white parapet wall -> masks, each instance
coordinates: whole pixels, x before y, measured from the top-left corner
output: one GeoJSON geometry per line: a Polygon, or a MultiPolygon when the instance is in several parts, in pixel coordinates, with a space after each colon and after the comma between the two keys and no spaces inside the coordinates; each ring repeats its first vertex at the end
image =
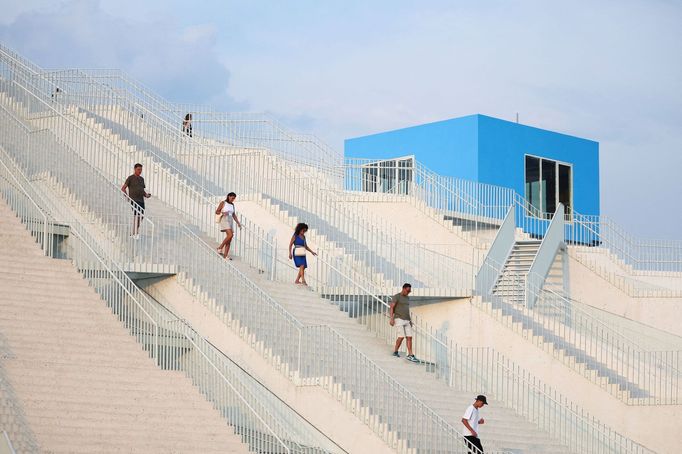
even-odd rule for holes
{"type": "Polygon", "coordinates": [[[569,282],[569,291],[572,298],[581,302],[671,333],[682,336],[682,325],[679,321],[680,307],[682,307],[682,298],[678,297],[644,298],[633,297],[590,269],[587,265],[579,261],[569,253],[568,266],[569,282]]]}

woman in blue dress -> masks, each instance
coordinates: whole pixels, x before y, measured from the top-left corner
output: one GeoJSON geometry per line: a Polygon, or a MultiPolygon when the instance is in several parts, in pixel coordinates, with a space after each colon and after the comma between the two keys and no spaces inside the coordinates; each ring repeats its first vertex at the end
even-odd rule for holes
{"type": "Polygon", "coordinates": [[[293,259],[295,265],[298,270],[298,274],[294,284],[308,285],[305,279],[305,270],[307,267],[306,252],[310,252],[314,256],[318,255],[307,246],[305,235],[308,229],[308,225],[304,223],[300,223],[296,226],[294,234],[291,239],[289,246],[289,259],[293,259]]]}

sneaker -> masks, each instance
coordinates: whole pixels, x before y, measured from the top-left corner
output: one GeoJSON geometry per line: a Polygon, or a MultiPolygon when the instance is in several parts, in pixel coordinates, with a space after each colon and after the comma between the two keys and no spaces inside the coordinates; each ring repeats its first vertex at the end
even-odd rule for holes
{"type": "Polygon", "coordinates": [[[136,240],[139,240],[140,239],[140,235],[138,234],[136,234],[132,237],[136,240]]]}
{"type": "Polygon", "coordinates": [[[408,355],[406,358],[408,361],[413,362],[421,362],[413,355],[408,355]]]}
{"type": "Polygon", "coordinates": [[[400,358],[400,355],[398,351],[394,351],[396,352],[393,352],[392,356],[399,358],[400,358]]]}

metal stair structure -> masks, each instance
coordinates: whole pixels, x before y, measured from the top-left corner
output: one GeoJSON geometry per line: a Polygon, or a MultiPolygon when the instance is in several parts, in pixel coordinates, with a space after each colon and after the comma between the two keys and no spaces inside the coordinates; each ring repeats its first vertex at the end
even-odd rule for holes
{"type": "Polygon", "coordinates": [[[680,394],[679,369],[677,357],[662,351],[651,351],[638,345],[636,339],[629,339],[582,309],[573,305],[556,281],[562,278],[557,263],[563,253],[561,244],[556,235],[564,233],[561,219],[553,218],[542,241],[530,238],[515,227],[514,216],[515,210],[510,209],[477,278],[477,296],[473,299],[476,305],[506,326],[622,401],[632,405],[655,405],[664,400],[672,404],[676,403],[680,394]],[[533,268],[540,261],[545,265],[543,275],[534,274],[533,268]],[[651,373],[656,375],[656,380],[667,385],[660,387],[651,385],[651,373]],[[554,238],[554,243],[542,250],[547,238],[554,238]],[[547,279],[551,274],[552,278],[549,285],[547,279]]]}
{"type": "MultiPolygon", "coordinates": [[[[490,362],[480,366],[448,339],[440,340],[416,322],[416,328],[422,337],[418,342],[425,350],[424,374],[417,375],[410,364],[395,364],[395,359],[386,354],[386,338],[393,334],[385,327],[385,302],[367,290],[356,298],[327,299],[313,293],[301,294],[302,289],[273,282],[248,263],[229,263],[219,259],[210,243],[192,236],[199,226],[187,226],[180,223],[175,231],[170,226],[159,239],[174,247],[180,277],[200,300],[214,309],[215,315],[251,342],[285,374],[295,380],[324,383],[347,402],[348,409],[361,418],[401,452],[463,452],[459,436],[448,419],[452,417],[439,402],[444,396],[471,395],[472,389],[489,386],[492,393],[500,395],[499,408],[505,418],[513,418],[523,429],[506,433],[501,431],[490,437],[494,446],[519,452],[549,452],[580,451],[586,448],[606,452],[648,452],[644,448],[603,426],[598,421],[586,419],[563,399],[553,400],[546,391],[524,381],[522,394],[507,394],[508,384],[520,382],[512,371],[502,369],[505,362],[498,354],[490,355],[490,362]],[[551,413],[551,417],[534,420],[531,426],[526,425],[536,404],[551,413]],[[414,428],[406,418],[403,403],[419,413],[421,424],[414,428]],[[305,350],[288,340],[288,335],[297,333],[305,340],[305,350]],[[222,284],[228,278],[237,296],[225,294],[222,284]],[[559,427],[552,423],[558,417],[567,422],[559,427]],[[448,356],[447,360],[437,359],[440,349],[448,356]],[[427,395],[431,386],[439,390],[435,395],[427,395]],[[484,375],[488,369],[495,371],[494,378],[484,375]],[[324,306],[334,309],[333,316],[324,306]],[[527,440],[514,436],[522,433],[527,440]],[[502,412],[505,405],[510,413],[502,412]]],[[[64,149],[77,154],[90,137],[75,121],[60,117],[58,122],[51,123],[52,133],[62,141],[73,135],[77,137],[64,149]]],[[[101,157],[90,162],[93,172],[105,174],[118,162],[116,146],[111,146],[106,137],[97,139],[105,141],[101,157]]],[[[121,178],[112,172],[106,185],[98,186],[98,194],[118,210],[124,203],[106,194],[119,189],[113,184],[121,178]]],[[[77,190],[75,196],[106,227],[108,221],[97,212],[97,202],[77,190]]],[[[22,158],[20,144],[13,143],[14,138],[21,139],[21,134],[10,135],[6,143],[14,148],[15,159],[22,158]]],[[[172,211],[177,208],[160,199],[165,210],[172,211]]],[[[101,227],[94,221],[90,226],[94,235],[101,227]]],[[[25,113],[29,117],[36,112],[35,104],[25,113]]],[[[459,401],[455,400],[446,405],[449,409],[459,401]]],[[[3,127],[8,128],[11,122],[8,117],[3,127]]]]}
{"type": "Polygon", "coordinates": [[[497,295],[504,299],[508,302],[514,304],[525,304],[525,285],[526,277],[536,256],[541,243],[540,240],[527,239],[529,240],[516,240],[507,258],[502,271],[493,288],[493,294],[497,295]]]}

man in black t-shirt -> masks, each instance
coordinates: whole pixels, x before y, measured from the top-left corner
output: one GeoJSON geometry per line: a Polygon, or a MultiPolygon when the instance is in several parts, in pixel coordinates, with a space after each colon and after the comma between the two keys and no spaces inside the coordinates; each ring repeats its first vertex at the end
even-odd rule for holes
{"type": "Polygon", "coordinates": [[[127,189],[127,194],[131,200],[134,215],[132,235],[135,239],[139,239],[139,229],[140,223],[143,218],[145,207],[145,198],[149,198],[151,194],[146,192],[144,179],[141,175],[142,171],[142,164],[136,163],[134,166],[134,173],[127,178],[121,188],[122,192],[126,193],[127,189]]]}

